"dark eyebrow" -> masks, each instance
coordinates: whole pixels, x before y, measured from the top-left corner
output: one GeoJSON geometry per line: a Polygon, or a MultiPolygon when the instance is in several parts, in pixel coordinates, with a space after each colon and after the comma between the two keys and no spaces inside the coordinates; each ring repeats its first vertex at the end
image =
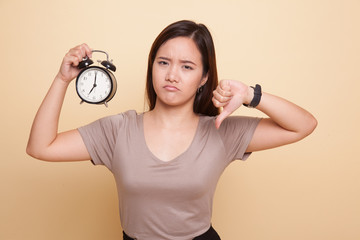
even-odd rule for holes
{"type": "Polygon", "coordinates": [[[181,60],[182,63],[186,63],[191,64],[196,66],[197,65],[193,62],[189,60],[181,60]]]}
{"type": "MultiPolygon", "coordinates": [[[[197,66],[195,63],[189,60],[180,60],[181,63],[190,64],[197,66]]],[[[171,59],[166,57],[160,57],[162,56],[158,57],[158,59],[166,60],[167,61],[171,61],[171,59]]]]}
{"type": "Polygon", "coordinates": [[[170,61],[170,59],[165,57],[158,57],[158,59],[160,59],[170,61]]]}

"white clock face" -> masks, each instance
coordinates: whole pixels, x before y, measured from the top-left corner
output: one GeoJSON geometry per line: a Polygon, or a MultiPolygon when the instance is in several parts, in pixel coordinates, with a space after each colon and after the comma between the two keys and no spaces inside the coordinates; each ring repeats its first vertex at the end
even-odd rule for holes
{"type": "Polygon", "coordinates": [[[105,71],[100,68],[89,68],[82,72],[77,81],[76,85],[77,91],[80,97],[84,100],[91,103],[99,103],[105,100],[110,94],[112,90],[112,84],[111,80],[109,76],[105,71]]]}

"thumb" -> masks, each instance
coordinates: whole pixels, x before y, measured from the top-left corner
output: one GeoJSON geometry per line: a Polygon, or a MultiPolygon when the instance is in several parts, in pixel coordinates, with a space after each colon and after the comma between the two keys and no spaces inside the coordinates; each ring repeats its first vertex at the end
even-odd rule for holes
{"type": "Polygon", "coordinates": [[[226,91],[231,91],[230,82],[229,80],[222,80],[221,82],[220,80],[219,86],[221,90],[226,91]]]}
{"type": "Polygon", "coordinates": [[[225,119],[232,113],[230,112],[225,109],[217,116],[217,117],[215,121],[215,126],[218,130],[220,127],[220,126],[224,119],[225,119]]]}

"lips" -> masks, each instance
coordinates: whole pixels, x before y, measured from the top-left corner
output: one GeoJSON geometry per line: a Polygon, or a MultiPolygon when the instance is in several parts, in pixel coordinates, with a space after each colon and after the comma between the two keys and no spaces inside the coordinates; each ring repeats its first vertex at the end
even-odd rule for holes
{"type": "Polygon", "coordinates": [[[165,89],[168,91],[175,92],[175,91],[179,91],[180,90],[176,87],[172,85],[165,85],[164,88],[165,89]]]}

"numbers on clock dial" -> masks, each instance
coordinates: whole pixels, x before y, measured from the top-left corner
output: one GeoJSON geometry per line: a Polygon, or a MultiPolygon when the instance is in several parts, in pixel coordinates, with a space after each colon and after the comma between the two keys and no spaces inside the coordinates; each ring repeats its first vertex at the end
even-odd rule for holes
{"type": "Polygon", "coordinates": [[[85,100],[89,102],[100,102],[107,98],[111,90],[111,81],[108,75],[102,69],[96,68],[91,68],[84,71],[79,78],[77,84],[78,92],[81,97],[85,100]]]}

